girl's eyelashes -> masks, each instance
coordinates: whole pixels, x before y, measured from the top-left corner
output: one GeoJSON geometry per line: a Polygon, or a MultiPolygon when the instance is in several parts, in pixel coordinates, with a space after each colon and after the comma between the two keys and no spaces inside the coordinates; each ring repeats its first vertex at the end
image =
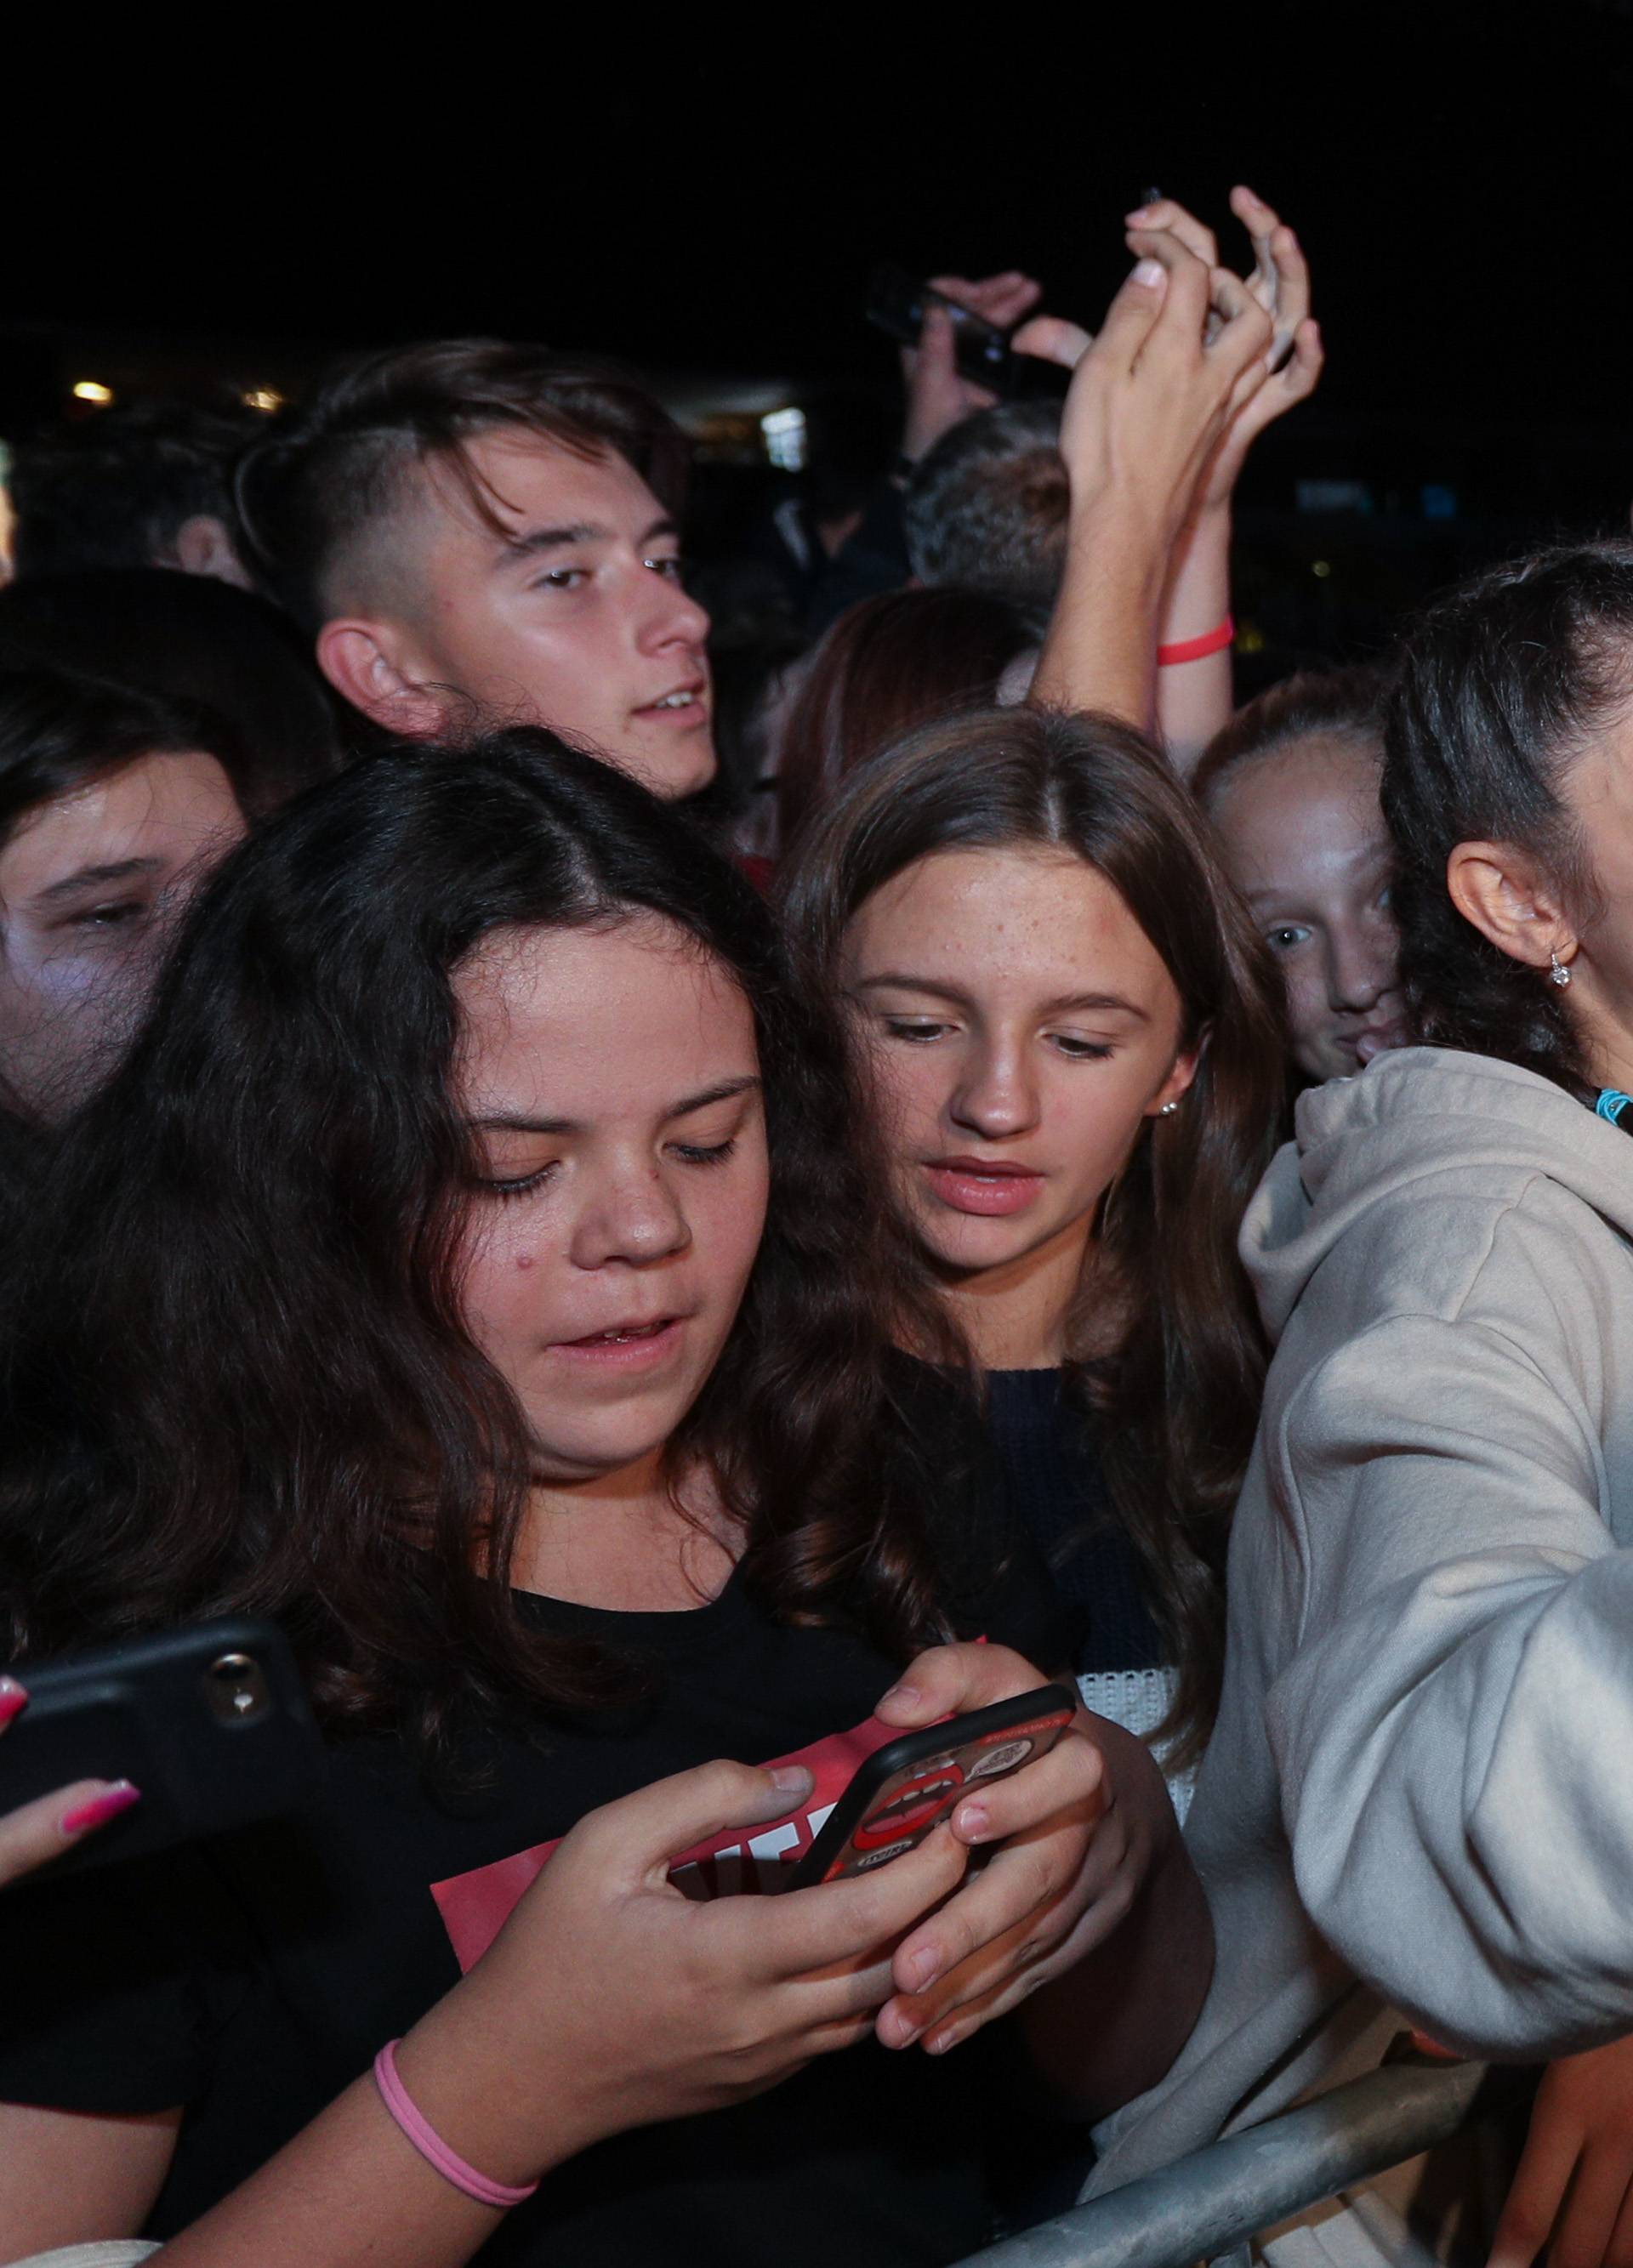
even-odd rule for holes
{"type": "Polygon", "coordinates": [[[485,1194],[501,1198],[511,1198],[528,1194],[542,1186],[555,1171],[557,1161],[552,1160],[525,1175],[506,1178],[485,1175],[477,1175],[477,1186],[485,1194]]]}
{"type": "Polygon", "coordinates": [[[83,908],[68,916],[63,925],[77,930],[104,933],[129,927],[145,921],[152,909],[145,900],[130,899],[83,908]]]}
{"type": "MultiPolygon", "coordinates": [[[[882,1020],[888,1036],[913,1044],[930,1044],[958,1028],[951,1023],[927,1019],[885,1016],[882,1020]]],[[[1114,1049],[1110,1043],[1085,1039],[1071,1034],[1044,1034],[1056,1049],[1071,1060],[1104,1060],[1111,1056],[1114,1049]]]]}
{"type": "Polygon", "coordinates": [[[686,1163],[705,1166],[722,1164],[734,1155],[737,1147],[737,1138],[735,1135],[713,1145],[673,1145],[674,1153],[686,1163]]]}
{"type": "MultiPolygon", "coordinates": [[[[483,1194],[505,1199],[526,1196],[542,1188],[556,1173],[560,1160],[552,1160],[524,1174],[505,1175],[479,1172],[474,1176],[477,1187],[483,1194]]],[[[711,1145],[670,1144],[670,1153],[684,1164],[706,1167],[724,1164],[736,1152],[739,1139],[735,1134],[719,1143],[711,1145]]]]}

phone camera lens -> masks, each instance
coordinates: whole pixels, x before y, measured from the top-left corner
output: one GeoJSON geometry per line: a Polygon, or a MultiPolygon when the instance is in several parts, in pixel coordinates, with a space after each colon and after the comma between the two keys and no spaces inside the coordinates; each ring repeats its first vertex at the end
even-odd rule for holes
{"type": "Polygon", "coordinates": [[[205,1671],[204,1687],[211,1711],[220,1721],[229,1724],[251,1724],[264,1716],[271,1707],[271,1697],[262,1666],[252,1657],[239,1652],[218,1656],[205,1671]]]}

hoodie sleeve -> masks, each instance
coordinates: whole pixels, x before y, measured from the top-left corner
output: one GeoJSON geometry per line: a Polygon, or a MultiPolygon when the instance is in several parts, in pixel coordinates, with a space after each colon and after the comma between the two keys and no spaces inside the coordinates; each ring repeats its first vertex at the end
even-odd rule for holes
{"type": "Polygon", "coordinates": [[[1612,1307],[1633,1299],[1633,1256],[1603,1224],[1555,1189],[1498,1218],[1467,1290],[1434,1314],[1392,1314],[1341,1342],[1297,1380],[1279,1413],[1269,1408],[1263,1448],[1273,1510],[1242,1572],[1290,1609],[1290,1653],[1275,1663],[1266,1710],[1298,1889],[1313,1922],[1357,1974],[1449,2044],[1480,2054],[1535,2058],[1587,2047],[1633,2029],[1633,1553],[1617,1550],[1609,1528],[1606,1434],[1633,1381],[1617,1381],[1612,1307]]]}

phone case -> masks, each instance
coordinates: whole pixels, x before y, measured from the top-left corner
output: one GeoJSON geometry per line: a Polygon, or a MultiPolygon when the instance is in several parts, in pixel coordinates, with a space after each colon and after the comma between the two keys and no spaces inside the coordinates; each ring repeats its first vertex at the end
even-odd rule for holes
{"type": "Polygon", "coordinates": [[[1003,1778],[1051,1749],[1075,1714],[1077,1697],[1066,1686],[1051,1684],[902,1736],[879,1749],[861,1766],[807,1852],[789,1871],[787,1888],[798,1889],[871,1870],[917,1847],[977,1782],[1003,1778]]]}
{"type": "Polygon", "coordinates": [[[70,1656],[15,1666],[29,1702],[0,1742],[0,1813],[84,1778],[129,1778],[141,1792],[142,1801],[52,1862],[52,1874],[162,1850],[186,1840],[278,1815],[298,1806],[316,1775],[324,1752],[287,1640],[274,1625],[248,1617],[184,1627],[70,1656]]]}

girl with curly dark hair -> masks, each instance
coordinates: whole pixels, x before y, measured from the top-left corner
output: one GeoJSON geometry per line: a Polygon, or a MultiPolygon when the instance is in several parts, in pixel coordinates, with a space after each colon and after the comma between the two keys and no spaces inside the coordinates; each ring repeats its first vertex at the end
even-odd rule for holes
{"type": "Polygon", "coordinates": [[[1193,800],[1137,733],[1109,718],[983,709],[917,733],[849,779],[818,821],[787,877],[787,911],[808,993],[844,1002],[885,1133],[895,1196],[942,1318],[980,1371],[988,1418],[1014,1510],[1046,1546],[1075,1613],[1074,1660],[1090,1705],[1172,1735],[1175,1762],[1193,1758],[1210,1723],[1219,1676],[1223,1544],[1256,1421],[1264,1347],[1234,1243],[1244,1208],[1270,1155],[1282,1091],[1282,1042],[1274,971],[1193,800]]]}
{"type": "Polygon", "coordinates": [[[957,1455],[929,1456],[880,1328],[903,1292],[853,1125],[841,1051],[790,998],[764,908],[686,822],[608,766],[523,732],[459,750],[390,753],[312,794],[229,864],[197,908],[145,1038],[57,1162],[42,1225],[8,1284],[0,1371],[0,1574],[11,1645],[27,1653],[230,1609],[277,1616],[297,1643],[330,1734],[329,1771],[299,1835],[258,1830],[92,1880],[9,1893],[6,2021],[0,2046],[0,2251],[151,2230],[176,2262],[607,2262],[673,2254],[729,2262],[956,2260],[988,2230],[985,2143],[1006,2118],[988,2023],[1027,1996],[1014,2042],[1091,2109],[1146,2084],[1173,2052],[1206,1982],[1208,1929],[1159,1783],[1137,1745],[1090,1719],[883,1874],[771,1898],[684,1896],[778,1871],[843,1784],[849,1728],[870,1739],[1032,1686],[1055,1660],[1043,1585],[963,1511],[957,1455]]]}

